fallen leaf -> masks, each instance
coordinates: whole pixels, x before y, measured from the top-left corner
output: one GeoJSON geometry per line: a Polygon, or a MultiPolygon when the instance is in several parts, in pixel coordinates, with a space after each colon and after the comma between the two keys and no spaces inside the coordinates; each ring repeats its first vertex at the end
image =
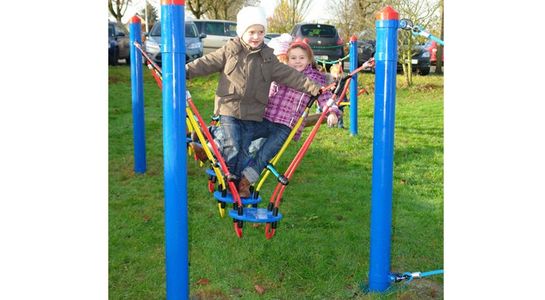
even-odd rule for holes
{"type": "Polygon", "coordinates": [[[205,278],[202,278],[198,280],[197,283],[197,284],[201,285],[205,285],[209,284],[209,279],[205,278]]]}
{"type": "Polygon", "coordinates": [[[265,288],[261,286],[256,284],[255,286],[254,284],[255,289],[257,292],[257,293],[261,295],[264,294],[265,290],[265,288]]]}
{"type": "Polygon", "coordinates": [[[147,215],[144,215],[143,217],[145,223],[146,221],[146,223],[150,221],[151,217],[147,215]]]}

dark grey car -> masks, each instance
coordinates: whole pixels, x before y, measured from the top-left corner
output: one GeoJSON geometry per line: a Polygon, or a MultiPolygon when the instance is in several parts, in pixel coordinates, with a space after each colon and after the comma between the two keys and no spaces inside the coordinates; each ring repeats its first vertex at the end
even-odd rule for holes
{"type": "MultiPolygon", "coordinates": [[[[191,21],[185,21],[185,36],[186,58],[186,63],[194,60],[202,56],[203,56],[203,45],[201,40],[206,37],[206,34],[199,34],[195,23],[191,21]]],[[[155,23],[147,36],[145,43],[144,41],[145,50],[153,61],[159,65],[162,63],[160,46],[161,42],[161,24],[159,21],[155,23]]]]}
{"type": "Polygon", "coordinates": [[[374,57],[376,47],[376,43],[375,40],[362,39],[358,39],[357,41],[358,55],[358,65],[361,65],[360,66],[371,58],[374,57]]]}
{"type": "MultiPolygon", "coordinates": [[[[316,60],[325,61],[334,61],[344,57],[343,41],[340,37],[337,30],[333,25],[314,23],[302,23],[294,25],[291,34],[295,40],[298,38],[303,39],[307,38],[309,44],[313,51],[316,60]]],[[[332,65],[326,65],[327,69],[332,65]]]]}
{"type": "MultiPolygon", "coordinates": [[[[411,60],[412,70],[414,72],[416,72],[421,75],[428,75],[430,71],[430,57],[429,52],[425,46],[421,45],[413,46],[413,55],[411,60]]],[[[376,40],[358,40],[358,64],[360,65],[375,55],[376,45],[376,40]]],[[[397,70],[398,72],[402,72],[402,66],[398,61],[397,70]]],[[[372,68],[371,71],[375,71],[372,68]]]]}
{"type": "Polygon", "coordinates": [[[131,63],[130,62],[129,37],[127,32],[121,27],[117,23],[109,21],[108,26],[108,47],[109,45],[108,54],[108,60],[110,65],[117,65],[120,58],[121,59],[125,59],[127,64],[131,63]]]}

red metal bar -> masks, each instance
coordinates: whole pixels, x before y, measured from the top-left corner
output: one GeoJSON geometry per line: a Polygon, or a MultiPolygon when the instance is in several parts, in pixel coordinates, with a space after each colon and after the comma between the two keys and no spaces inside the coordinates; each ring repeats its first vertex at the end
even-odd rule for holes
{"type": "Polygon", "coordinates": [[[144,50],[142,49],[140,44],[136,42],[134,44],[137,49],[139,49],[142,54],[154,67],[154,68],[158,70],[161,74],[162,76],[162,72],[161,67],[154,63],[144,50]]]}
{"type": "Polygon", "coordinates": [[[210,133],[207,129],[206,124],[199,113],[190,96],[189,98],[188,96],[187,101],[192,111],[197,118],[200,125],[203,130],[202,130],[208,140],[217,159],[223,172],[224,172],[225,177],[232,194],[235,201],[238,205],[243,206],[239,195],[234,183],[231,181],[227,180],[230,176],[230,173],[221,154],[210,133]]]}

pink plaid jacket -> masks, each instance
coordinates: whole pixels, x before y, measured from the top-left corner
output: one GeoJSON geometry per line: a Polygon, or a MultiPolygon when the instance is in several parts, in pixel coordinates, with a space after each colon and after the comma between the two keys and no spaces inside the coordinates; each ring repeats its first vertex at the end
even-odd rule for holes
{"type": "MultiPolygon", "coordinates": [[[[282,124],[287,126],[293,128],[310,100],[310,95],[304,93],[288,87],[284,85],[280,85],[275,82],[271,84],[269,95],[269,100],[265,110],[264,118],[272,122],[282,124]]],[[[326,86],[326,80],[325,75],[308,65],[302,72],[306,76],[322,86],[326,86]]],[[[328,91],[319,96],[318,100],[318,104],[322,109],[326,103],[332,96],[331,92],[328,91]]],[[[305,123],[305,119],[302,125],[294,136],[294,140],[299,140],[305,123]]],[[[329,110],[340,117],[341,112],[334,104],[329,110]]]]}

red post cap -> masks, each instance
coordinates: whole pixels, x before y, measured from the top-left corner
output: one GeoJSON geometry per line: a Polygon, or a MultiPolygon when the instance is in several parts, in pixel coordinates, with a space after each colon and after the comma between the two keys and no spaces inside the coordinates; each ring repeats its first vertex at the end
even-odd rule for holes
{"type": "Polygon", "coordinates": [[[357,38],[355,34],[353,34],[350,38],[350,42],[356,42],[357,40],[357,38]]]}
{"type": "Polygon", "coordinates": [[[161,5],[185,5],[185,0],[161,0],[161,5]]]}
{"type": "Polygon", "coordinates": [[[399,16],[398,12],[394,10],[391,6],[387,5],[383,10],[378,12],[376,15],[376,20],[399,20],[399,16]]]}
{"type": "Polygon", "coordinates": [[[139,16],[138,15],[134,15],[130,20],[129,22],[132,24],[135,23],[141,23],[141,20],[139,16]]]}

